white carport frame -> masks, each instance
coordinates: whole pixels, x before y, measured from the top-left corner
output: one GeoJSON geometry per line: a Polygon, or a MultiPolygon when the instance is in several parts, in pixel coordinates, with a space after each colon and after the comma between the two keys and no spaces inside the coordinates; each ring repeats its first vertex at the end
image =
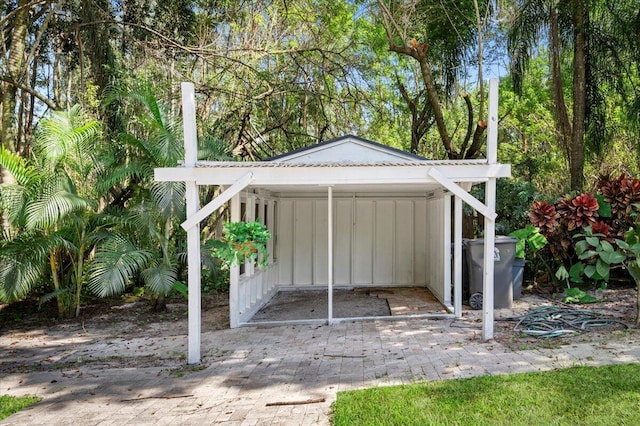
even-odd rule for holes
{"type": "MultiPolygon", "coordinates": [[[[330,174],[323,166],[263,167],[258,163],[217,163],[217,167],[198,167],[194,85],[190,83],[182,83],[182,100],[184,128],[185,161],[182,167],[155,169],[155,180],[160,181],[183,181],[186,186],[187,219],[182,225],[187,232],[189,312],[188,347],[188,364],[200,362],[201,336],[201,301],[200,222],[225,203],[231,200],[231,221],[240,221],[240,192],[250,185],[257,187],[295,184],[306,186],[327,187],[328,217],[328,293],[329,299],[328,322],[332,324],[333,250],[332,228],[333,216],[332,209],[333,189],[342,185],[415,185],[438,184],[454,196],[454,254],[453,273],[454,295],[454,315],[460,318],[462,311],[462,202],[464,201],[485,217],[482,336],[485,341],[493,338],[494,307],[493,280],[494,276],[493,253],[495,241],[495,220],[496,178],[510,177],[510,166],[497,163],[498,81],[494,79],[489,81],[489,103],[486,160],[430,161],[415,165],[366,165],[332,166],[330,174]],[[228,188],[203,208],[199,208],[198,189],[199,185],[217,185],[228,188]],[[468,194],[471,183],[486,182],[485,204],[468,194]]],[[[239,266],[230,268],[230,327],[238,326],[237,310],[234,306],[238,296],[239,266]]],[[[445,245],[450,244],[451,214],[445,216],[445,245]]],[[[451,267],[445,266],[445,281],[451,282],[451,267]]],[[[450,266],[450,253],[443,256],[450,266]]]]}

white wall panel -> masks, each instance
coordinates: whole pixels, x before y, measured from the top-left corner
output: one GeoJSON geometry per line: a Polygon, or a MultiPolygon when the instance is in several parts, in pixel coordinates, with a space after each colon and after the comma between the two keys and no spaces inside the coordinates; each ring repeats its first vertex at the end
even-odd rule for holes
{"type": "MultiPolygon", "coordinates": [[[[345,198],[335,197],[334,202],[334,284],[360,286],[373,285],[429,285],[438,297],[442,297],[443,255],[444,216],[442,200],[416,198],[402,199],[363,197],[345,198]]],[[[327,199],[279,199],[277,221],[277,246],[279,265],[278,284],[291,286],[327,285],[327,199]]]]}
{"type": "Polygon", "coordinates": [[[428,229],[428,234],[427,238],[428,244],[427,268],[428,274],[428,287],[439,300],[444,301],[445,297],[444,286],[444,264],[443,266],[444,257],[442,250],[444,231],[444,203],[443,198],[429,200],[427,205],[428,213],[427,225],[428,229]]]}
{"type": "Polygon", "coordinates": [[[414,248],[414,205],[413,201],[407,200],[399,200],[395,202],[395,220],[393,225],[395,229],[394,275],[393,284],[412,284],[414,280],[413,264],[414,260],[413,256],[414,248]]]}
{"type": "Polygon", "coordinates": [[[356,200],[355,228],[353,258],[353,283],[359,285],[373,283],[373,251],[374,207],[374,202],[370,200],[356,200]]]}
{"type": "Polygon", "coordinates": [[[334,228],[334,284],[339,285],[351,284],[351,249],[352,239],[353,219],[352,214],[353,212],[352,199],[342,200],[334,200],[335,207],[334,228]]]}
{"type": "Polygon", "coordinates": [[[373,260],[374,266],[374,284],[393,284],[393,269],[394,252],[395,208],[393,201],[381,200],[376,200],[374,204],[375,217],[374,221],[375,225],[374,240],[374,256],[373,260]]]}
{"type": "Polygon", "coordinates": [[[413,254],[414,262],[414,282],[417,284],[425,284],[427,280],[427,223],[428,217],[426,200],[414,200],[414,250],[413,254]]]}
{"type": "Polygon", "coordinates": [[[277,230],[277,248],[278,254],[277,256],[279,265],[278,272],[278,284],[289,285],[293,284],[293,212],[294,202],[290,200],[281,200],[278,205],[277,230]]]}
{"type": "Polygon", "coordinates": [[[323,200],[318,200],[314,202],[314,235],[313,258],[313,285],[327,285],[328,279],[327,261],[328,251],[327,233],[328,228],[327,219],[327,201],[323,200]]]}
{"type": "Polygon", "coordinates": [[[313,282],[313,233],[314,229],[313,224],[313,201],[308,201],[296,201],[294,208],[294,229],[293,242],[294,246],[293,257],[293,281],[294,285],[311,285],[313,282]]]}

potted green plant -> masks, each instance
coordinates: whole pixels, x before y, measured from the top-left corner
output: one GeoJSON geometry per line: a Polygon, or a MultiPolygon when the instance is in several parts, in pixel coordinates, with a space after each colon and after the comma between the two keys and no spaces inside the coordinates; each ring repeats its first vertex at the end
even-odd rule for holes
{"type": "Polygon", "coordinates": [[[213,256],[221,260],[225,269],[238,264],[242,261],[254,261],[259,260],[258,267],[265,267],[268,263],[268,254],[266,245],[271,235],[267,228],[262,224],[256,221],[244,222],[228,222],[224,225],[222,238],[218,240],[210,240],[204,245],[212,251],[213,256]]]}
{"type": "Polygon", "coordinates": [[[527,247],[534,253],[543,248],[547,243],[546,237],[540,233],[540,229],[530,224],[529,224],[524,228],[516,230],[508,234],[508,235],[517,239],[515,257],[513,264],[513,289],[514,299],[520,299],[524,274],[524,270],[527,247]]]}

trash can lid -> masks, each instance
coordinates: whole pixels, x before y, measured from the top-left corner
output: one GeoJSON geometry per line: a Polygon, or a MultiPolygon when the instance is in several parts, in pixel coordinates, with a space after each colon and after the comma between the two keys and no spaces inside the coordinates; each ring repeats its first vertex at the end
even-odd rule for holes
{"type": "MultiPolygon", "coordinates": [[[[495,244],[502,243],[515,243],[517,242],[517,238],[507,236],[497,235],[495,237],[495,244]]],[[[477,239],[469,239],[467,242],[468,245],[473,245],[484,244],[484,238],[479,238],[477,239]]]]}

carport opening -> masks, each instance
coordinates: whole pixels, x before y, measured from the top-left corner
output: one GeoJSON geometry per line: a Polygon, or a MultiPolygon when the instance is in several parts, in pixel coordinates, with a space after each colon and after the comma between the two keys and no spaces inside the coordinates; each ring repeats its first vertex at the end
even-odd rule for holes
{"type": "Polygon", "coordinates": [[[305,192],[284,191],[280,188],[249,188],[238,195],[235,210],[240,221],[256,220],[267,226],[272,236],[268,246],[269,264],[265,270],[250,264],[239,264],[236,303],[231,308],[237,307],[236,326],[262,324],[318,323],[337,322],[346,319],[388,319],[415,317],[451,318],[454,314],[445,274],[445,247],[450,247],[445,220],[451,213],[446,207],[452,201],[447,192],[436,188],[421,192],[400,192],[382,191],[365,193],[336,191],[333,196],[327,196],[324,188],[303,188],[305,192]]]}

